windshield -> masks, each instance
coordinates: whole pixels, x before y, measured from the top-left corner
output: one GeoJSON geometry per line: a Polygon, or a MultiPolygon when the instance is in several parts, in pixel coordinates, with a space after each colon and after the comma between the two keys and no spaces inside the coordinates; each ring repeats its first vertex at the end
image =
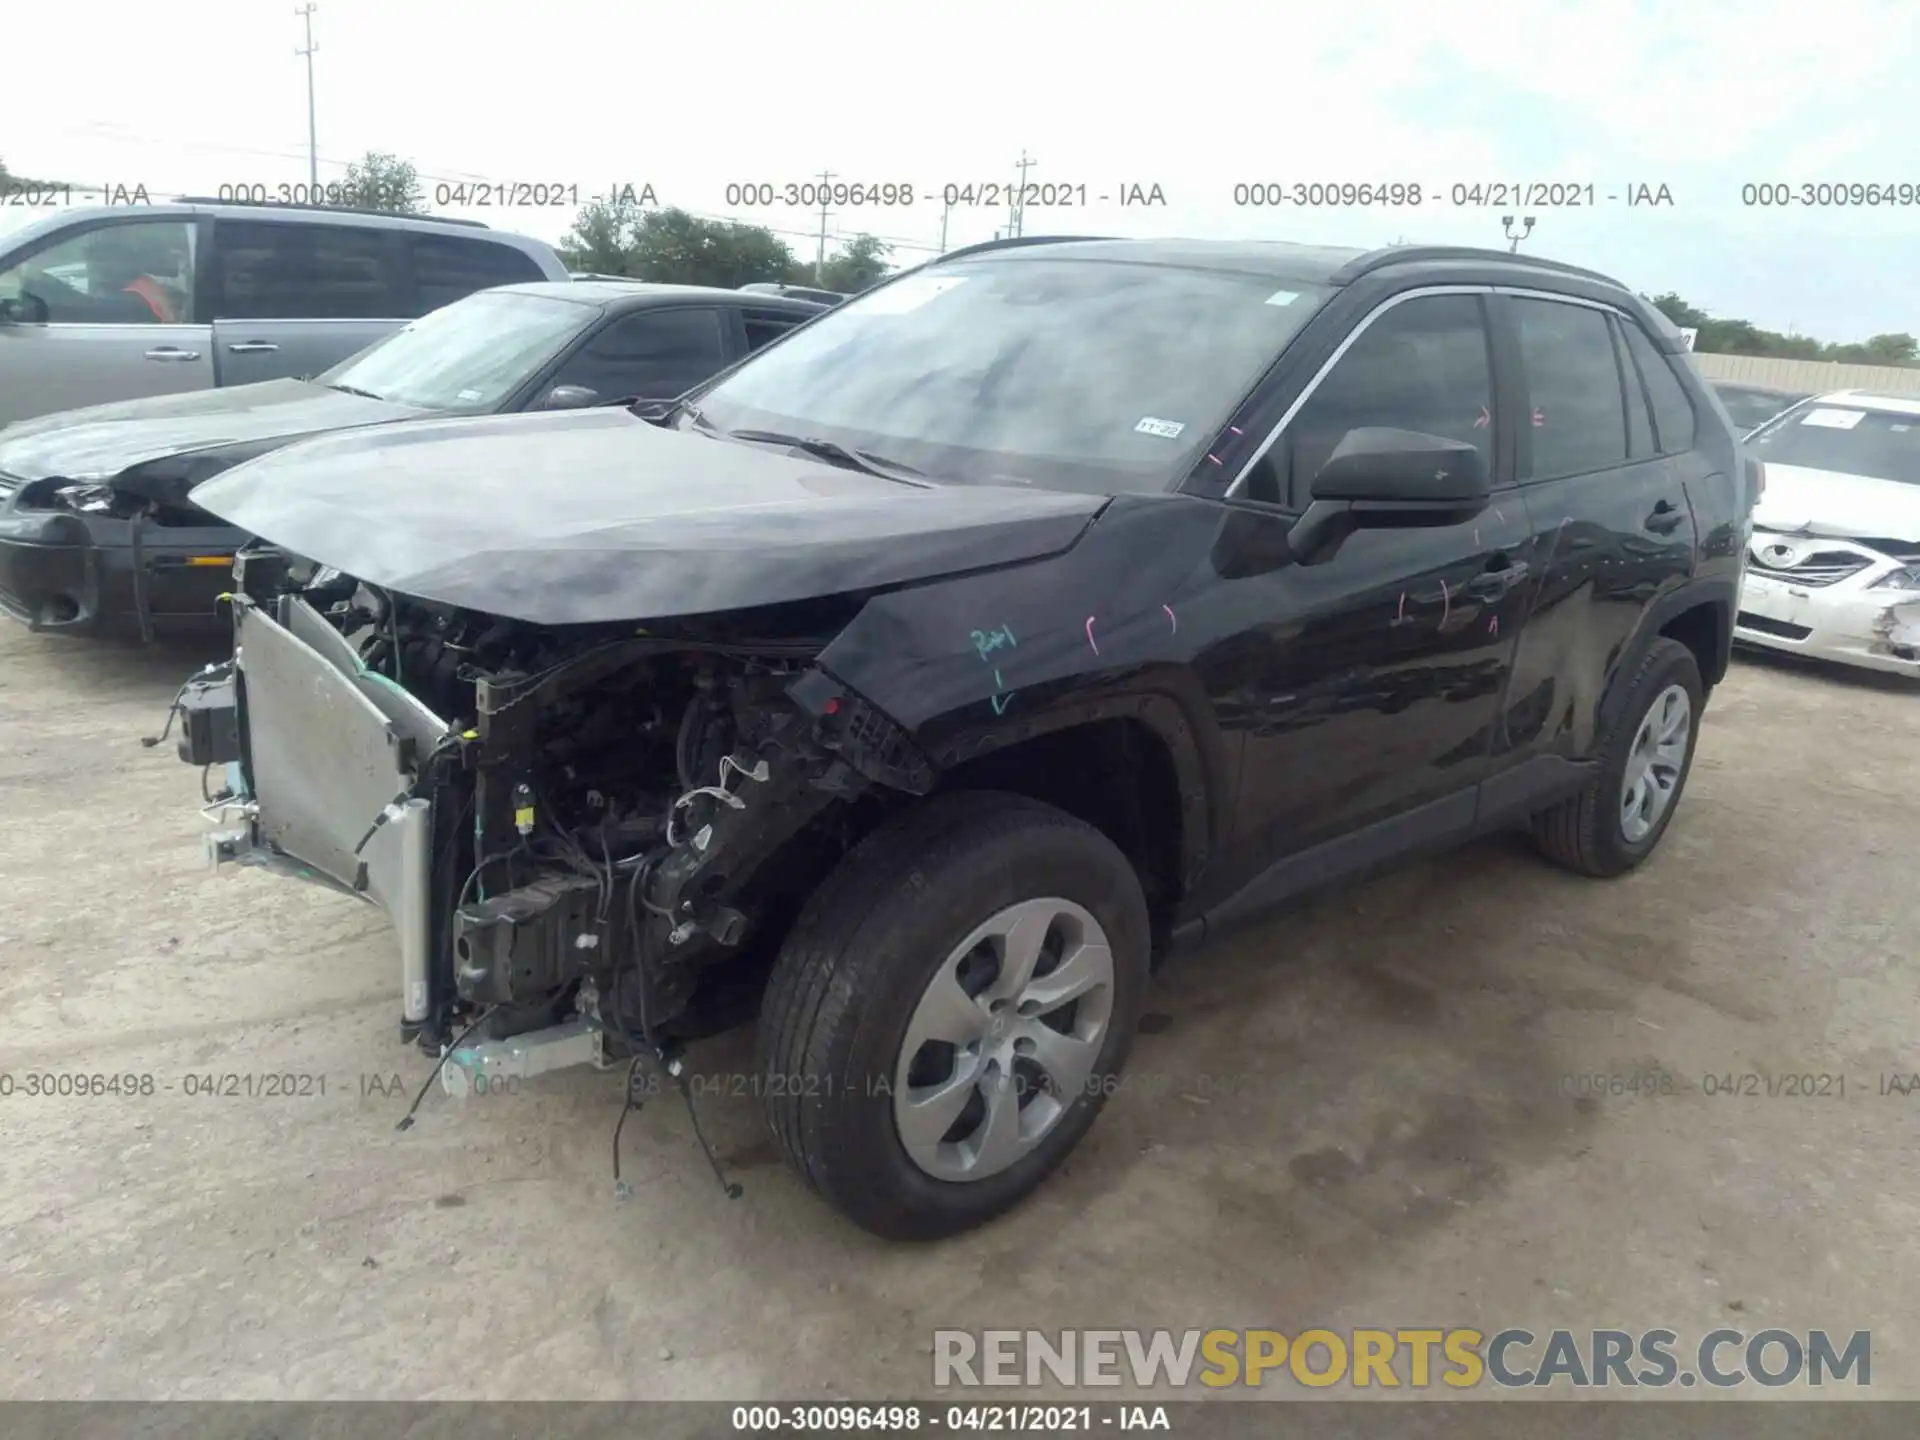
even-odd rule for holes
{"type": "Polygon", "coordinates": [[[1021,255],[958,264],[903,278],[830,311],[737,370],[695,401],[705,419],[723,430],[759,429],[833,441],[915,467],[936,480],[1046,486],[1104,493],[1163,490],[1188,470],[1266,368],[1330,291],[1254,275],[1105,261],[1039,259],[1021,255]]]}
{"type": "Polygon", "coordinates": [[[1802,400],[1808,398],[1805,394],[1789,393],[1733,386],[1715,386],[1716,391],[1739,431],[1750,431],[1802,400]]]}
{"type": "Polygon", "coordinates": [[[486,411],[496,408],[599,313],[593,306],[522,293],[480,292],[427,314],[318,377],[317,383],[358,391],[400,404],[444,411],[486,411]]]}
{"type": "Polygon", "coordinates": [[[1764,463],[1818,469],[1910,484],[1920,484],[1920,413],[1894,412],[1815,402],[1781,416],[1748,439],[1764,463]]]}

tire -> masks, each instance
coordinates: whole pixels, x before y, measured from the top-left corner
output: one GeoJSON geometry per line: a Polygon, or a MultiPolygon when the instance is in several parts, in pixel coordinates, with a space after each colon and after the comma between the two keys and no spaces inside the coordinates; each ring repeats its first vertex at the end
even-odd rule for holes
{"type": "MultiPolygon", "coordinates": [[[[1147,979],[1150,939],[1147,909],[1138,878],[1123,853],[1098,830],[1052,807],[1010,793],[964,792],[927,801],[877,829],[849,852],[809,901],[783,945],[763,1002],[756,1043],[767,1121],[789,1161],[819,1194],[862,1228],[890,1240],[932,1240],[966,1231],[1009,1209],[1040,1184],[1090,1129],[1131,1047],[1147,979]],[[944,974],[967,988],[975,964],[999,975],[1005,950],[985,942],[960,959],[956,948],[1013,906],[1040,917],[1061,901],[1077,914],[1046,924],[1047,943],[1061,954],[1042,953],[1033,970],[1037,986],[1053,966],[1066,990],[1099,967],[1096,925],[1111,957],[1110,980],[1069,1007],[1090,1036],[1071,1041],[1076,1062],[1093,1057],[1084,1084],[1014,1096],[1017,1133],[1035,1117],[1036,1142],[995,1172],[982,1162],[979,1178],[944,1178],[910,1155],[895,1101],[930,1092],[907,1080],[909,1024],[922,1026],[931,984],[944,974]]],[[[1010,1047],[1036,1044],[1006,1032],[1037,1033],[1021,1004],[979,1046],[1020,1066],[1010,1047]]],[[[939,1085],[960,1092],[961,1065],[989,1062],[930,1040],[920,1058],[950,1058],[954,1069],[939,1085]]],[[[923,1137],[918,1153],[959,1165],[965,1150],[923,1137]]],[[[984,1084],[953,1126],[988,1099],[984,1084]]],[[[991,1159],[1001,1162],[1010,1150],[995,1146],[991,1159]]]]}
{"type": "Polygon", "coordinates": [[[1539,850],[1554,863],[1581,874],[1607,879],[1638,867],[1658,845],[1680,804],[1697,742],[1706,693],[1694,655],[1682,643],[1665,637],[1657,639],[1632,675],[1619,718],[1601,748],[1599,770],[1581,792],[1532,817],[1532,835],[1539,850]],[[1668,798],[1644,834],[1632,834],[1625,807],[1628,765],[1635,759],[1635,745],[1658,718],[1649,715],[1677,687],[1685,696],[1689,717],[1684,747],[1668,798]]]}

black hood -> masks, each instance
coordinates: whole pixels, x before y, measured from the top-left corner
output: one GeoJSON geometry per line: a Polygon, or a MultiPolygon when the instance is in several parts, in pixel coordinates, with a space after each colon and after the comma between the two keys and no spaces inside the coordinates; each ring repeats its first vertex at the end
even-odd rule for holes
{"type": "Polygon", "coordinates": [[[1069,548],[1108,497],[1012,487],[908,485],[772,449],[656,427],[620,408],[440,421],[314,438],[245,463],[193,490],[194,504],[277,546],[395,592],[537,624],[593,623],[704,614],[894,585],[1048,556],[1069,548]]]}
{"type": "Polygon", "coordinates": [[[430,412],[385,401],[356,396],[301,380],[284,380],[107,404],[41,416],[0,429],[0,472],[25,483],[49,478],[103,484],[153,462],[232,449],[240,459],[292,439],[326,431],[414,418],[430,412]]]}

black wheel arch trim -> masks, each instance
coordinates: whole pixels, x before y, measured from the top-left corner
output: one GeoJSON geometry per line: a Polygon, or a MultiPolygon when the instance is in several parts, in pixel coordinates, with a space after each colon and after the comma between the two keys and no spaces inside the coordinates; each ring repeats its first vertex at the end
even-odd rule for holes
{"type": "Polygon", "coordinates": [[[1738,578],[1716,575],[1686,581],[1657,598],[1647,608],[1637,629],[1620,651],[1602,699],[1596,736],[1608,734],[1624,703],[1627,690],[1641,660],[1671,622],[1681,615],[1703,605],[1718,606],[1722,614],[1715,625],[1715,649],[1702,669],[1701,679],[1709,690],[1723,679],[1729,664],[1733,625],[1738,603],[1738,578]]]}
{"type": "Polygon", "coordinates": [[[1210,757],[1183,701],[1162,688],[1132,688],[1096,696],[1065,698],[1027,712],[1000,725],[960,732],[928,748],[932,761],[942,771],[1047,734],[1112,719],[1134,719],[1143,722],[1166,747],[1174,770],[1180,813],[1180,881],[1183,894],[1192,894],[1203,876],[1231,810],[1231,786],[1236,777],[1223,745],[1210,757]]]}

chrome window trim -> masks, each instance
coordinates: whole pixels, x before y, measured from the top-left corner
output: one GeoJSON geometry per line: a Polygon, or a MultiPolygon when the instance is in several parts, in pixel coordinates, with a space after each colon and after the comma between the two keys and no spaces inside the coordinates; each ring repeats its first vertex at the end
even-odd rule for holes
{"type": "Polygon", "coordinates": [[[1387,298],[1360,320],[1316,372],[1248,459],[1223,494],[1223,498],[1232,498],[1240,493],[1250,472],[1266,455],[1289,424],[1351,347],[1381,315],[1401,304],[1414,299],[1448,295],[1487,295],[1495,293],[1515,293],[1506,288],[1487,284],[1452,284],[1430,286],[1401,292],[1387,298]]]}

